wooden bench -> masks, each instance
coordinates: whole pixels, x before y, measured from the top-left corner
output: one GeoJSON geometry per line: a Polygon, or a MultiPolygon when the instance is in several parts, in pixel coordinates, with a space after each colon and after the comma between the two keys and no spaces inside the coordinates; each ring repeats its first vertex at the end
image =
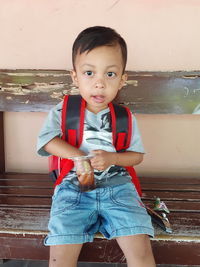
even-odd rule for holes
{"type": "MultiPolygon", "coordinates": [[[[77,93],[68,79],[68,73],[64,71],[9,71],[5,70],[0,72],[0,151],[0,259],[21,259],[48,260],[48,248],[43,245],[43,240],[46,234],[53,189],[53,185],[47,174],[5,173],[3,117],[3,111],[47,111],[62,98],[62,93],[77,93]]],[[[164,200],[171,212],[169,217],[173,230],[173,234],[168,234],[156,226],[156,236],[151,240],[157,264],[166,264],[196,265],[200,263],[200,178],[172,178],[164,177],[158,178],[140,177],[143,193],[143,202],[152,207],[156,196],[164,200]]],[[[119,97],[118,102],[127,104],[136,111],[144,113],[161,113],[164,109],[164,113],[191,113],[200,102],[197,93],[193,88],[199,88],[200,81],[199,73],[170,74],[138,73],[131,72],[126,91],[119,97]],[[131,91],[134,87],[136,98],[132,97],[131,91]],[[190,105],[184,101],[188,97],[190,105]],[[147,88],[145,92],[141,91],[142,87],[147,88]],[[153,97],[147,90],[152,90],[153,97]],[[187,97],[185,93],[185,87],[187,87],[187,97]],[[163,88],[167,88],[165,93],[163,88]]],[[[117,263],[124,263],[125,259],[115,240],[109,241],[97,234],[94,243],[85,243],[78,261],[117,263]]]]}

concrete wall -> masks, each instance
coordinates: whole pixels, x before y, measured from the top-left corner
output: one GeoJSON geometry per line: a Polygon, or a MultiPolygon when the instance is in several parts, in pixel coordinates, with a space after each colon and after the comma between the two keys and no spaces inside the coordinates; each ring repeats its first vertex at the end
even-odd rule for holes
{"type": "MultiPolygon", "coordinates": [[[[115,28],[127,41],[129,54],[127,70],[152,71],[200,70],[200,37],[199,33],[200,23],[200,0],[194,0],[89,0],[46,0],[38,1],[16,0],[0,0],[0,31],[1,35],[0,50],[0,68],[21,69],[25,68],[42,69],[71,69],[71,47],[74,39],[80,31],[89,26],[98,25],[103,25],[115,28]]],[[[199,154],[200,148],[199,136],[200,128],[200,115],[137,115],[139,125],[147,153],[144,162],[137,168],[139,175],[152,176],[150,175],[163,176],[200,177],[200,158],[199,154]]],[[[46,115],[45,113],[8,113],[5,116],[6,165],[7,171],[24,171],[47,172],[47,159],[39,157],[35,153],[36,137],[46,115]]]]}

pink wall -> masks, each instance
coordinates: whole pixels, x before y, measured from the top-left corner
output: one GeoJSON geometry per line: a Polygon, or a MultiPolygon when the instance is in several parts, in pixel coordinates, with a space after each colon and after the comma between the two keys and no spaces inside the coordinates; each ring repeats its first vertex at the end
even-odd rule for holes
{"type": "MultiPolygon", "coordinates": [[[[74,39],[79,32],[86,27],[96,25],[103,25],[113,27],[126,39],[129,49],[128,70],[166,71],[181,70],[200,70],[200,37],[199,33],[200,23],[200,0],[194,0],[91,0],[43,0],[39,1],[15,0],[0,0],[0,31],[1,35],[0,50],[0,69],[15,68],[71,69],[71,47],[74,39]]],[[[145,160],[137,169],[140,174],[148,176],[154,175],[173,175],[185,177],[190,176],[197,177],[200,173],[200,159],[199,155],[200,147],[199,137],[200,127],[200,116],[196,115],[164,115],[137,115],[147,153],[145,160]]],[[[47,171],[47,160],[39,157],[35,153],[35,146],[37,134],[46,114],[42,113],[5,113],[6,139],[6,160],[7,170],[14,171],[47,171]],[[13,139],[13,130],[15,134],[15,139],[13,139]]]]}
{"type": "Polygon", "coordinates": [[[199,55],[200,40],[199,36],[200,16],[200,0],[90,0],[43,0],[39,1],[15,0],[0,0],[0,29],[1,35],[0,64],[0,68],[36,68],[69,69],[71,66],[71,46],[75,37],[80,31],[86,27],[94,25],[104,25],[113,27],[122,34],[127,41],[129,49],[129,59],[127,69],[132,70],[156,70],[160,71],[169,70],[190,70],[199,69],[200,65],[199,55]]]}

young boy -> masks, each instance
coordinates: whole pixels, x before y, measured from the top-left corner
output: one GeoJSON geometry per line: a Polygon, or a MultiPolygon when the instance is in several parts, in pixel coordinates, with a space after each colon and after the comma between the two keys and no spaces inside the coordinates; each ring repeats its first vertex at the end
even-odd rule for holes
{"type": "Polygon", "coordinates": [[[127,76],[124,72],[127,58],[127,49],[125,41],[115,30],[105,27],[97,26],[88,28],[81,32],[74,42],[72,55],[73,65],[71,76],[74,83],[79,89],[80,94],[86,102],[83,139],[82,143],[79,149],[62,140],[61,119],[62,102],[51,110],[39,136],[38,143],[38,154],[45,156],[53,155],[63,158],[86,155],[92,152],[94,156],[89,162],[94,170],[96,185],[96,189],[86,192],[81,192],[76,172],[72,170],[66,175],[61,184],[56,187],[53,198],[49,226],[49,234],[45,240],[45,245],[50,246],[50,257],[49,266],[70,267],[76,266],[83,243],[92,242],[95,233],[100,232],[108,239],[116,239],[126,258],[129,267],[155,267],[149,237],[154,235],[150,217],[147,213],[125,167],[137,165],[142,162],[144,151],[135,117],[132,115],[133,130],[130,146],[125,152],[117,153],[115,148],[112,144],[112,132],[108,104],[112,102],[127,80],[127,76]]]}

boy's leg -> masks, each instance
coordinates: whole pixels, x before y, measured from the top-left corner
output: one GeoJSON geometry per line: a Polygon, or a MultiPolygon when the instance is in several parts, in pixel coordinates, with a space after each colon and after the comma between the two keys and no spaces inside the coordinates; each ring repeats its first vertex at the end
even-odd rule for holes
{"type": "Polygon", "coordinates": [[[125,256],[127,261],[128,267],[136,267],[134,266],[141,267],[156,267],[155,262],[152,251],[149,236],[144,234],[140,234],[138,235],[128,236],[124,236],[116,238],[117,241],[125,256]]]}
{"type": "Polygon", "coordinates": [[[50,246],[50,252],[49,267],[76,267],[77,265],[78,258],[83,244],[66,244],[64,245],[58,245],[50,246]]]}

